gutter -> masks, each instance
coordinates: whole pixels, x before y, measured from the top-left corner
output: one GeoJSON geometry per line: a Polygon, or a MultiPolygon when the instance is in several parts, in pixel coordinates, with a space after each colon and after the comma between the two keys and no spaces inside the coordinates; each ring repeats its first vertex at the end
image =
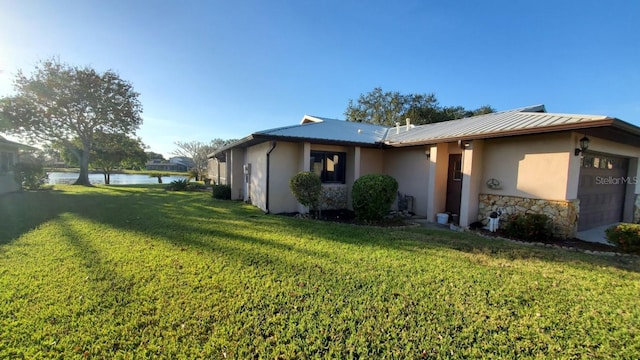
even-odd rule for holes
{"type": "Polygon", "coordinates": [[[266,213],[268,214],[270,213],[269,206],[270,181],[270,156],[271,152],[275,149],[277,145],[277,141],[273,141],[272,140],[270,149],[267,151],[266,156],[266,205],[265,203],[266,213]]]}

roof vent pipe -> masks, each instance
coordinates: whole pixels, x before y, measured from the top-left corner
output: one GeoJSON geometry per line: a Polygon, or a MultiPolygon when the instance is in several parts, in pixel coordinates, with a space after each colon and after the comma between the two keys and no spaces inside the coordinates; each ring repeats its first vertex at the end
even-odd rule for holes
{"type": "Polygon", "coordinates": [[[399,122],[395,122],[396,128],[396,134],[399,134],[400,128],[400,126],[399,128],[400,124],[399,122]]]}
{"type": "Polygon", "coordinates": [[[406,118],[406,131],[409,131],[410,127],[410,118],[406,118]]]}

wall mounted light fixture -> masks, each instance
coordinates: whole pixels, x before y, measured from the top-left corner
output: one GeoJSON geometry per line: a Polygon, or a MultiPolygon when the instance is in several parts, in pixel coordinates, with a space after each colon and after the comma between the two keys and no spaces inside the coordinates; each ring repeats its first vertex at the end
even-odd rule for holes
{"type": "Polygon", "coordinates": [[[465,150],[470,150],[473,148],[472,145],[472,141],[470,140],[458,140],[458,145],[460,149],[465,150]]]}
{"type": "Polygon", "coordinates": [[[590,141],[588,137],[584,136],[579,140],[579,144],[580,148],[576,148],[575,151],[575,156],[578,156],[584,153],[588,148],[590,141]]]}

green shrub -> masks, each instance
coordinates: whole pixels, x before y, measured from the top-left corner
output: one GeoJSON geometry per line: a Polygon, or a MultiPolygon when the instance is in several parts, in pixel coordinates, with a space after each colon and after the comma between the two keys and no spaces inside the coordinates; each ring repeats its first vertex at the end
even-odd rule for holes
{"type": "Polygon", "coordinates": [[[299,203],[312,209],[318,210],[322,188],[321,180],[319,176],[313,172],[305,171],[297,174],[290,179],[289,186],[291,191],[299,203]]]}
{"type": "Polygon", "coordinates": [[[367,221],[376,221],[380,220],[389,212],[397,193],[398,187],[397,181],[392,177],[388,175],[376,174],[371,174],[360,177],[354,182],[352,190],[352,203],[357,219],[367,221]]]}
{"type": "Polygon", "coordinates": [[[212,186],[212,195],[214,199],[230,200],[231,198],[231,189],[230,185],[216,185],[212,186]]]}
{"type": "Polygon", "coordinates": [[[16,182],[20,185],[22,189],[34,190],[39,188],[44,183],[46,179],[46,175],[43,168],[42,163],[38,162],[20,162],[15,164],[13,169],[16,182]]]}
{"type": "Polygon", "coordinates": [[[179,180],[175,180],[170,183],[167,187],[166,189],[172,191],[184,191],[188,190],[189,184],[189,180],[187,179],[181,179],[179,180]]]}
{"type": "Polygon", "coordinates": [[[542,241],[550,239],[552,236],[552,223],[549,217],[544,214],[517,214],[510,217],[504,228],[504,232],[509,236],[516,239],[528,241],[542,241]]]}
{"type": "Polygon", "coordinates": [[[624,251],[640,254],[640,224],[622,223],[605,229],[607,240],[624,251]]]}

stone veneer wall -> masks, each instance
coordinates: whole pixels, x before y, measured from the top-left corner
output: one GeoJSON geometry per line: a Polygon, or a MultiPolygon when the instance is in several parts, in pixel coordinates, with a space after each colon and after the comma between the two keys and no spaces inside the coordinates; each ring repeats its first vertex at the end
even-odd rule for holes
{"type": "Polygon", "coordinates": [[[579,200],[563,201],[525,198],[513,196],[496,195],[486,194],[479,194],[479,211],[478,220],[484,220],[489,218],[490,213],[494,211],[502,210],[501,221],[508,221],[510,215],[534,213],[547,215],[553,222],[553,231],[556,236],[566,238],[575,237],[577,230],[579,207],[579,200]]]}
{"type": "Polygon", "coordinates": [[[322,185],[321,204],[321,210],[339,210],[348,208],[348,187],[345,185],[322,185]]]}

